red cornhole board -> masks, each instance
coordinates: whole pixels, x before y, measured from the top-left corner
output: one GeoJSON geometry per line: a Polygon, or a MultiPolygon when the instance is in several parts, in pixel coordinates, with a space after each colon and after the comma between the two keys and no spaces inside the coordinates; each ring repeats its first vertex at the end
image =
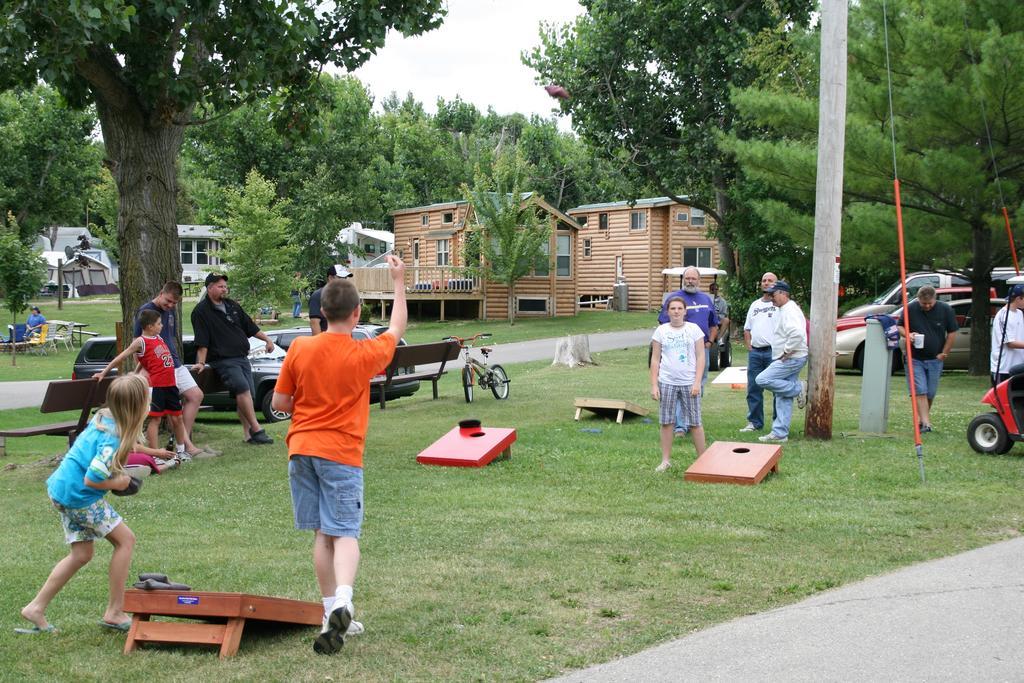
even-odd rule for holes
{"type": "Polygon", "coordinates": [[[480,436],[471,436],[470,432],[475,430],[465,430],[455,427],[421,452],[416,458],[418,463],[437,465],[465,467],[483,467],[499,456],[511,457],[511,445],[517,438],[515,429],[511,428],[479,427],[474,431],[480,436]]]}
{"type": "Polygon", "coordinates": [[[777,464],[782,454],[782,446],[777,444],[755,444],[751,443],[716,441],[685,471],[684,480],[708,483],[729,483],[745,485],[752,485],[761,482],[770,471],[778,472],[777,464]]]}
{"type": "Polygon", "coordinates": [[[221,659],[237,654],[245,622],[250,619],[320,627],[322,623],[323,607],[321,603],[238,593],[212,592],[184,592],[169,590],[148,591],[131,589],[126,591],[124,611],[134,613],[124,649],[125,654],[132,652],[143,642],[181,643],[219,646],[221,659]],[[149,620],[155,615],[210,621],[221,621],[226,619],[226,623],[157,622],[149,620]]]}

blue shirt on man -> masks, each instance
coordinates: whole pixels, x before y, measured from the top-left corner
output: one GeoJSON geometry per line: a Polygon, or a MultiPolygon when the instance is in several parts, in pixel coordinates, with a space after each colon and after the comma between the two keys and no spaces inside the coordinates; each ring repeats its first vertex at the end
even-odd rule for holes
{"type": "MultiPolygon", "coordinates": [[[[703,331],[706,341],[711,341],[709,332],[710,328],[719,326],[720,322],[715,308],[713,299],[707,294],[699,291],[691,294],[682,289],[669,294],[665,299],[666,303],[670,298],[681,297],[686,304],[686,322],[696,323],[703,331]]],[[[663,304],[658,320],[659,324],[670,322],[666,306],[663,304]]]]}

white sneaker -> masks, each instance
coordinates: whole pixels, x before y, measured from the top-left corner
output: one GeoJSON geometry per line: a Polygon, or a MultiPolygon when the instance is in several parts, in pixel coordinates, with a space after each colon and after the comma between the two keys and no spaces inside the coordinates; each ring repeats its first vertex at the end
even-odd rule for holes
{"type": "Polygon", "coordinates": [[[801,389],[800,393],[796,396],[796,402],[799,409],[803,409],[807,403],[808,391],[808,386],[807,381],[801,380],[801,389]]]}
{"type": "Polygon", "coordinates": [[[343,602],[336,600],[329,612],[325,615],[322,631],[314,641],[313,648],[317,654],[334,654],[342,649],[344,642],[344,637],[348,632],[353,622],[354,607],[351,602],[343,602]]]}
{"type": "Polygon", "coordinates": [[[785,443],[788,441],[788,437],[781,437],[771,433],[758,437],[758,440],[763,443],[785,443]]]}
{"type": "Polygon", "coordinates": [[[671,467],[671,462],[663,462],[657,466],[655,470],[656,472],[660,473],[665,471],[671,467]]]}
{"type": "Polygon", "coordinates": [[[744,427],[739,430],[742,433],[746,433],[759,431],[759,429],[753,425],[753,423],[748,422],[744,427]]]}
{"type": "Polygon", "coordinates": [[[176,454],[176,459],[181,463],[190,463],[194,457],[185,451],[176,454]]]}

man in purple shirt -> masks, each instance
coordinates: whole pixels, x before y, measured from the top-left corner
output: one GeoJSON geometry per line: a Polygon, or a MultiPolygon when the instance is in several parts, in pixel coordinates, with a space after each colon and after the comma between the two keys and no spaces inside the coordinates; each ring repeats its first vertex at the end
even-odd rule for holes
{"type": "MultiPolygon", "coordinates": [[[[700,273],[696,267],[691,266],[684,270],[683,278],[683,288],[665,296],[664,301],[674,297],[682,297],[686,305],[686,321],[697,324],[705,335],[704,345],[707,351],[717,340],[718,329],[720,323],[713,300],[709,295],[700,291],[700,273]]],[[[702,391],[708,380],[710,357],[710,353],[705,353],[705,367],[702,379],[702,391]]],[[[659,324],[667,323],[669,319],[664,302],[658,320],[659,324]]],[[[676,434],[686,432],[677,414],[676,434]]]]}

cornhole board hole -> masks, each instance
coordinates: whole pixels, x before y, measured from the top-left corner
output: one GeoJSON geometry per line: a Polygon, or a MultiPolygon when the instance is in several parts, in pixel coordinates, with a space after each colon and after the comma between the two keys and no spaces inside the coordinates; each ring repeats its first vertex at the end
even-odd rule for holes
{"type": "Polygon", "coordinates": [[[634,403],[627,401],[610,399],[576,398],[574,404],[576,411],[574,420],[579,421],[583,409],[609,419],[614,415],[617,423],[621,424],[626,414],[642,417],[648,415],[648,410],[634,403]]]}
{"type": "Polygon", "coordinates": [[[425,464],[464,467],[483,467],[500,456],[511,458],[511,445],[517,438],[515,429],[511,428],[479,427],[474,430],[467,430],[455,427],[421,452],[416,459],[418,463],[425,464]]]}
{"type": "Polygon", "coordinates": [[[759,484],[768,473],[778,471],[778,462],[782,454],[782,447],[778,444],[759,444],[718,441],[711,445],[685,472],[684,479],[688,481],[711,483],[729,483],[747,485],[759,484]]]}
{"type": "Polygon", "coordinates": [[[125,611],[134,614],[124,649],[125,654],[132,652],[143,642],[181,643],[219,646],[221,659],[237,654],[246,620],[253,620],[320,627],[322,623],[323,607],[321,603],[238,593],[216,592],[182,592],[170,590],[151,591],[130,589],[125,594],[125,611]],[[166,616],[222,623],[163,622],[150,620],[152,616],[166,616]]]}

